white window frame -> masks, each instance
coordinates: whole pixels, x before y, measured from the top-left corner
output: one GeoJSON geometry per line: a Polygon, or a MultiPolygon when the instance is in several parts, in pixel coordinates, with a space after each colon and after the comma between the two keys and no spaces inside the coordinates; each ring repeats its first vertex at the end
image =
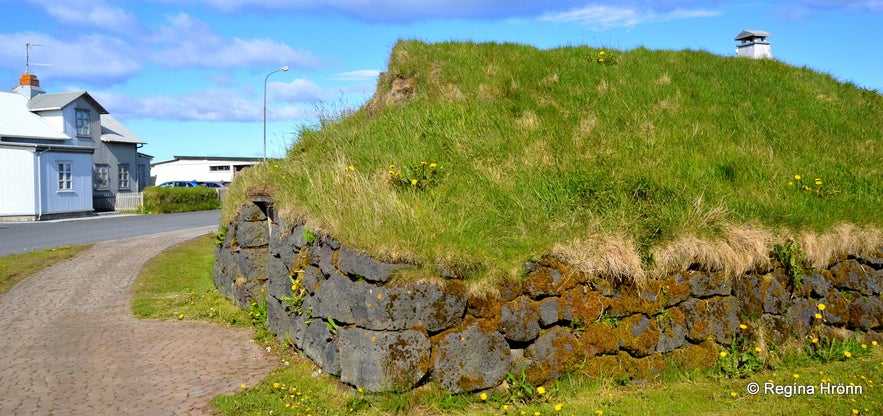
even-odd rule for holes
{"type": "Polygon", "coordinates": [[[72,161],[58,161],[57,164],[58,174],[57,179],[58,191],[60,192],[73,191],[72,161]]]}
{"type": "Polygon", "coordinates": [[[118,185],[119,189],[124,190],[131,189],[131,177],[129,168],[129,164],[118,164],[118,185]]]}
{"type": "Polygon", "coordinates": [[[80,137],[87,137],[91,135],[91,115],[90,110],[86,109],[75,109],[75,119],[76,135],[80,137]]]}
{"type": "Polygon", "coordinates": [[[96,173],[95,188],[98,191],[109,191],[111,187],[110,165],[106,164],[96,164],[95,169],[96,173]]]}

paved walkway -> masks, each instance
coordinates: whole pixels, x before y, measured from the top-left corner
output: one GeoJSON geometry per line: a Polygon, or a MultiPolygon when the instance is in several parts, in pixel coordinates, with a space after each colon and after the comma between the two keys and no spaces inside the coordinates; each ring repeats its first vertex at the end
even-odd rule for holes
{"type": "Polygon", "coordinates": [[[241,383],[252,385],[264,378],[275,365],[274,360],[251,340],[251,330],[230,328],[197,322],[136,320],[131,312],[131,293],[135,278],[145,262],[166,248],[209,231],[206,227],[97,244],[74,258],[48,268],[21,282],[6,294],[0,295],[0,415],[211,415],[210,399],[216,395],[235,393],[241,383]]]}

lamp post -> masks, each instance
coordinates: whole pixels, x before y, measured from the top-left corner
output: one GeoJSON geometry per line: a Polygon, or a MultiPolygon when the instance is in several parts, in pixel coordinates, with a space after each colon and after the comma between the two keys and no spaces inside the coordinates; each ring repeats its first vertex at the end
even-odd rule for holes
{"type": "Polygon", "coordinates": [[[267,114],[267,83],[269,76],[280,71],[285,72],[291,68],[288,66],[284,66],[267,74],[264,81],[263,102],[263,159],[265,162],[267,158],[266,145],[266,136],[267,114]]]}

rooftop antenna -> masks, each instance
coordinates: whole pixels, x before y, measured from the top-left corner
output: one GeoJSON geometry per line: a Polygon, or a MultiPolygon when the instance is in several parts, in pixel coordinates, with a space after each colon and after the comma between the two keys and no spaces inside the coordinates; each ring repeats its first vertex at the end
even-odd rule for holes
{"type": "Polygon", "coordinates": [[[51,64],[31,63],[29,58],[29,54],[30,50],[34,47],[52,47],[49,45],[45,45],[28,42],[26,44],[26,73],[30,73],[29,69],[30,65],[43,66],[51,66],[51,64]]]}

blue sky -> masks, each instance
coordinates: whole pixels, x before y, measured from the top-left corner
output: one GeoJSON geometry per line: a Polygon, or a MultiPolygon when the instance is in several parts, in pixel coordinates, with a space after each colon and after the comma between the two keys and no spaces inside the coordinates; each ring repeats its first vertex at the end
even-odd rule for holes
{"type": "Polygon", "coordinates": [[[384,70],[390,49],[398,39],[496,41],[528,44],[543,48],[578,44],[626,50],[641,46],[653,49],[695,49],[733,57],[736,35],[745,28],[770,31],[773,57],[792,65],[809,67],[865,88],[883,91],[883,0],[851,0],[717,1],[712,0],[612,1],[544,0],[169,0],[124,1],[102,0],[0,0],[0,80],[12,89],[25,69],[26,43],[41,44],[30,49],[30,72],[36,74],[47,92],[86,90],[147,143],[143,150],[160,162],[175,156],[262,156],[264,78],[268,73],[288,64],[292,70],[271,75],[268,82],[267,132],[268,156],[282,156],[301,125],[314,122],[317,113],[361,105],[374,91],[377,74],[384,70]]]}

